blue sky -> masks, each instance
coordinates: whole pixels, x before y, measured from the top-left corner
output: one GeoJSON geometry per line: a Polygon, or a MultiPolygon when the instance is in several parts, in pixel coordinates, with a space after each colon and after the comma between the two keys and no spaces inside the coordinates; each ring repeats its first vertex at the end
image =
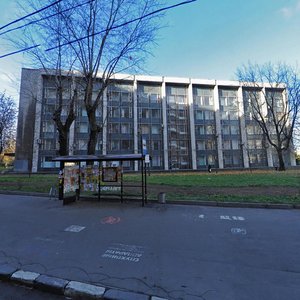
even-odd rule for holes
{"type": "MultiPolygon", "coordinates": [[[[145,66],[148,75],[157,75],[211,79],[234,80],[237,67],[249,61],[258,63],[283,61],[294,65],[299,62],[300,48],[300,0],[199,0],[194,3],[179,7],[167,13],[166,18],[167,27],[160,31],[158,45],[154,48],[153,55],[145,66]]],[[[16,55],[0,60],[0,91],[5,90],[17,99],[18,85],[18,78],[20,77],[21,67],[26,65],[23,55],[16,55]]],[[[0,9],[1,13],[0,26],[14,19],[16,11],[16,0],[0,0],[0,9]]],[[[5,43],[0,39],[0,55],[7,52],[5,43]]],[[[180,1],[172,1],[167,4],[179,3],[180,1]]]]}

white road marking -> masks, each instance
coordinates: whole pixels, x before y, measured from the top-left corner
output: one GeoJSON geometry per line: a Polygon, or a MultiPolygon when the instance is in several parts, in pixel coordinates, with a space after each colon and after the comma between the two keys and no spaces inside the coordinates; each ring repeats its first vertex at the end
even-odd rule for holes
{"type": "Polygon", "coordinates": [[[73,232],[77,233],[83,230],[84,229],[86,228],[83,226],[76,225],[72,225],[68,227],[63,231],[69,232],[73,232]]]}
{"type": "Polygon", "coordinates": [[[232,221],[230,220],[239,221],[244,221],[245,219],[244,217],[240,216],[231,216],[225,215],[227,216],[221,215],[220,218],[222,220],[228,220],[232,221]]]}
{"type": "Polygon", "coordinates": [[[247,233],[246,229],[244,228],[231,228],[231,233],[233,234],[237,234],[246,235],[247,233]]]}

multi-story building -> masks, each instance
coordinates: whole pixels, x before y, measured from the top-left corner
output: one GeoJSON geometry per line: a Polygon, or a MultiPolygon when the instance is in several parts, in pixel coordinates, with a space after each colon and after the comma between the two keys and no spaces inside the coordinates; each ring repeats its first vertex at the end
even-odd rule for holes
{"type": "MultiPolygon", "coordinates": [[[[148,151],[151,157],[151,168],[158,170],[195,170],[207,169],[209,165],[213,168],[275,167],[277,163],[276,157],[260,129],[251,116],[249,105],[249,88],[239,82],[151,76],[115,75],[110,86],[106,88],[101,106],[97,108],[96,118],[102,129],[96,148],[96,154],[121,154],[141,152],[141,139],[146,140],[148,151]]],[[[58,133],[52,118],[56,105],[57,91],[53,75],[46,74],[43,70],[22,69],[15,170],[35,172],[59,167],[52,160],[58,153],[58,133]]],[[[79,154],[87,154],[87,144],[89,133],[88,117],[83,102],[83,90],[78,93],[79,98],[76,107],[76,118],[70,129],[69,140],[69,153],[74,155],[79,154]]],[[[62,118],[66,117],[68,101],[71,96],[72,78],[65,77],[63,95],[66,107],[62,108],[62,118]]],[[[285,153],[285,164],[296,165],[293,150],[285,153]]],[[[130,170],[136,170],[139,166],[130,162],[125,167],[130,170]]],[[[101,85],[100,78],[93,93],[94,98],[101,85]]],[[[283,88],[277,90],[278,98],[283,97],[283,88]]],[[[268,92],[267,85],[263,87],[268,92]]],[[[257,93],[262,93],[258,88],[257,93]]]]}

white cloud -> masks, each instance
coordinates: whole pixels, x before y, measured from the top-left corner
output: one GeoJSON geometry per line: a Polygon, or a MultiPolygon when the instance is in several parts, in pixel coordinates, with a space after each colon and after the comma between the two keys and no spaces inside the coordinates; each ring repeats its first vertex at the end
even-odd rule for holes
{"type": "Polygon", "coordinates": [[[298,0],[294,5],[286,6],[280,9],[280,13],[282,14],[284,18],[289,19],[295,16],[300,13],[300,0],[298,0]]]}

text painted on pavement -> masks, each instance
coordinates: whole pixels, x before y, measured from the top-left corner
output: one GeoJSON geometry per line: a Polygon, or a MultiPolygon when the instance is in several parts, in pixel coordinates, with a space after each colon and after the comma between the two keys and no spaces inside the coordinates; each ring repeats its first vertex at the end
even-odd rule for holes
{"type": "Polygon", "coordinates": [[[113,244],[112,246],[108,248],[102,256],[104,258],[112,259],[136,263],[139,262],[144,252],[142,247],[134,245],[117,244],[113,244]]]}

